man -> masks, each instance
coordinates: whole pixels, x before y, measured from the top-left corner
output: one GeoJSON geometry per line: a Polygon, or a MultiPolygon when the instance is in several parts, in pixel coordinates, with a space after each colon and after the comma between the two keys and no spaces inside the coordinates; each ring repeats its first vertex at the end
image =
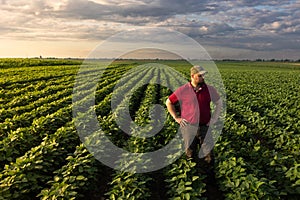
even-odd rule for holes
{"type": "MultiPolygon", "coordinates": [[[[220,96],[215,88],[205,83],[204,77],[207,72],[200,66],[194,66],[190,69],[191,73],[191,81],[178,88],[175,92],[170,95],[166,102],[166,104],[168,111],[175,121],[180,124],[181,133],[182,133],[184,141],[185,152],[187,157],[196,159],[197,145],[202,145],[202,152],[204,151],[205,158],[204,160],[208,163],[210,163],[212,158],[211,151],[214,143],[207,144],[203,142],[209,127],[217,122],[222,108],[222,102],[220,96]],[[211,101],[216,105],[215,110],[211,117],[211,110],[210,105],[211,101]],[[180,110],[178,114],[175,106],[178,103],[180,104],[180,110]]],[[[208,134],[205,141],[213,141],[211,134],[208,134]]],[[[199,154],[200,157],[200,151],[199,154]]]]}

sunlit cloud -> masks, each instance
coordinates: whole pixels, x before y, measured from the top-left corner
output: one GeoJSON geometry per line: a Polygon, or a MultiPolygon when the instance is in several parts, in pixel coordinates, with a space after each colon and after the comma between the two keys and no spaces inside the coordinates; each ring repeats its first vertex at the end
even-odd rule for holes
{"type": "MultiPolygon", "coordinates": [[[[28,56],[35,56],[39,48],[38,44],[42,42],[53,44],[68,42],[68,45],[59,45],[61,53],[64,48],[70,57],[79,55],[74,48],[85,46],[85,50],[77,49],[84,57],[91,49],[86,49],[86,45],[92,48],[114,34],[136,28],[147,27],[162,27],[181,32],[192,38],[211,51],[212,57],[218,58],[231,57],[229,58],[239,58],[242,52],[246,54],[242,56],[262,55],[271,57],[278,51],[295,53],[290,54],[290,58],[298,59],[296,55],[300,55],[300,3],[296,1],[250,1],[246,0],[238,1],[206,1],[189,0],[185,1],[177,0],[127,0],[123,1],[111,0],[36,0],[29,1],[20,0],[0,0],[0,40],[2,44],[8,44],[8,41],[17,43],[26,41],[37,46],[32,46],[32,55],[28,52],[28,56]],[[216,53],[224,49],[223,53],[216,53]],[[68,46],[72,46],[72,51],[68,46]],[[74,45],[70,45],[73,41],[74,45]]],[[[19,49],[14,50],[10,47],[10,52],[2,45],[0,49],[0,56],[22,56],[19,49]]],[[[42,51],[48,56],[62,56],[57,53],[42,51]]],[[[161,41],[163,37],[158,36],[152,40],[161,41]]],[[[22,48],[22,44],[15,47],[22,48]]]]}

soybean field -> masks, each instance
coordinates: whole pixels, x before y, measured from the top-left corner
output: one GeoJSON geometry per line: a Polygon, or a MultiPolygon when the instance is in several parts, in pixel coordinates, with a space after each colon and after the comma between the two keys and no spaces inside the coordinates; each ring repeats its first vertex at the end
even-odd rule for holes
{"type": "MultiPolygon", "coordinates": [[[[213,167],[213,179],[194,162],[182,155],[170,165],[152,172],[142,173],[132,173],[111,168],[99,161],[86,147],[76,129],[73,109],[74,87],[79,70],[83,64],[83,60],[59,59],[0,59],[0,192],[0,199],[16,199],[20,200],[33,199],[157,199],[274,199],[300,199],[300,63],[284,62],[221,61],[216,62],[226,90],[226,114],[222,131],[214,147],[215,163],[213,167]]],[[[97,85],[93,94],[95,104],[88,109],[96,113],[97,121],[105,134],[115,145],[127,151],[136,153],[154,151],[163,147],[174,138],[179,126],[167,112],[165,102],[172,91],[157,82],[178,85],[186,83],[176,77],[185,75],[185,81],[189,80],[189,70],[191,66],[188,62],[177,60],[117,60],[107,65],[93,66],[101,70],[101,76],[89,77],[81,84],[82,91],[81,96],[83,100],[92,94],[88,93],[89,83],[96,79],[97,85]],[[119,119],[111,109],[112,102],[116,103],[116,110],[128,109],[132,122],[146,129],[134,129],[132,123],[127,126],[135,135],[129,135],[115,122],[119,119]],[[155,119],[150,117],[153,113],[152,104],[159,104],[164,108],[161,113],[165,121],[159,133],[151,137],[135,137],[139,135],[145,135],[155,127],[155,119]],[[126,94],[131,93],[124,98],[117,98],[119,93],[126,94]],[[136,68],[142,64],[146,67],[136,68]],[[131,92],[128,88],[134,88],[131,92]]],[[[87,138],[103,152],[107,149],[96,136],[87,138]]],[[[144,160],[144,168],[151,164],[144,160]]],[[[121,166],[128,166],[132,164],[123,162],[121,166]]],[[[127,154],[117,155],[126,158],[127,154]]]]}

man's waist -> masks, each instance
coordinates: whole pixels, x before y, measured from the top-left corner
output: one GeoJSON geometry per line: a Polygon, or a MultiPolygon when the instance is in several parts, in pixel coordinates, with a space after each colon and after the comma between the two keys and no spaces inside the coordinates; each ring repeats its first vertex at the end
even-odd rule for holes
{"type": "Polygon", "coordinates": [[[206,123],[192,123],[188,122],[190,125],[195,126],[206,126],[208,124],[206,123]]]}
{"type": "Polygon", "coordinates": [[[197,126],[201,125],[205,125],[209,123],[210,119],[210,116],[205,117],[201,117],[200,119],[197,117],[191,117],[183,115],[181,115],[182,118],[188,121],[189,124],[193,125],[197,125],[197,126]]]}

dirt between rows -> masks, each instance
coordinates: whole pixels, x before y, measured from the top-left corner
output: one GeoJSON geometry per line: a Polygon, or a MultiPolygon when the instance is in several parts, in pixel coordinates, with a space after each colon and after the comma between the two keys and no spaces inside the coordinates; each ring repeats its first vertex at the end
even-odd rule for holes
{"type": "MultiPolygon", "coordinates": [[[[112,175],[114,171],[108,167],[103,167],[103,170],[107,172],[101,174],[95,179],[96,181],[92,184],[93,188],[84,194],[83,199],[96,200],[106,200],[109,198],[104,194],[109,190],[110,186],[109,184],[112,180],[112,175]]],[[[153,181],[149,189],[153,193],[149,200],[164,200],[168,199],[167,193],[168,189],[166,186],[163,169],[156,171],[151,173],[150,175],[153,181]]],[[[206,191],[203,196],[210,200],[223,200],[225,199],[217,184],[213,170],[205,172],[199,168],[199,173],[206,175],[204,181],[206,185],[206,191]]]]}

